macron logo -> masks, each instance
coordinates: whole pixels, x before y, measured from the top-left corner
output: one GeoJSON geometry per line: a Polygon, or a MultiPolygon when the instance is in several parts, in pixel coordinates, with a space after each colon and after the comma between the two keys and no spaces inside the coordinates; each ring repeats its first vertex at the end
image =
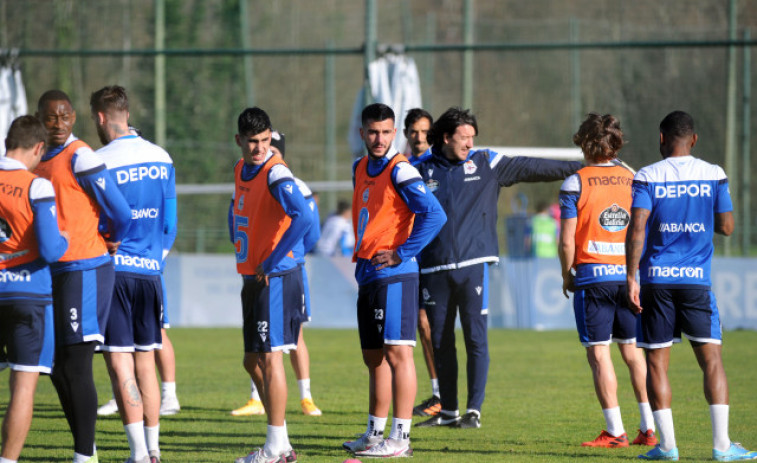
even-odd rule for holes
{"type": "Polygon", "coordinates": [[[481,286],[477,286],[475,289],[476,293],[480,296],[482,291],[482,287],[481,286]]]}
{"type": "Polygon", "coordinates": [[[285,185],[285,190],[290,194],[294,193],[293,192],[293,186],[291,185],[285,185]]]}
{"type": "Polygon", "coordinates": [[[96,184],[104,191],[106,188],[106,183],[105,179],[101,177],[96,180],[96,184]]]}
{"type": "Polygon", "coordinates": [[[56,206],[55,207],[54,205],[50,207],[50,211],[53,217],[56,217],[57,213],[56,206]]]}

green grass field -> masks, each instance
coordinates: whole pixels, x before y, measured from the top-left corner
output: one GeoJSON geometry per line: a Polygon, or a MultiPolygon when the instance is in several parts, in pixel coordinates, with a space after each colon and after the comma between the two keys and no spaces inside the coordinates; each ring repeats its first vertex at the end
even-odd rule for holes
{"type": "MultiPolygon", "coordinates": [[[[572,331],[547,332],[492,330],[490,336],[491,365],[481,429],[414,428],[411,437],[417,462],[475,461],[480,462],[516,461],[520,462],[619,461],[633,458],[642,450],[636,447],[614,450],[581,448],[580,442],[594,438],[605,425],[594,392],[583,349],[572,331]]],[[[161,444],[164,463],[197,462],[231,462],[264,442],[266,429],[265,416],[233,417],[228,412],[248,400],[249,380],[241,365],[242,342],[240,329],[170,329],[177,355],[178,393],[183,409],[178,415],[164,418],[161,423],[161,444]]],[[[362,364],[356,331],[305,329],[306,339],[311,352],[312,389],[315,401],[323,411],[321,418],[301,415],[296,382],[288,365],[289,403],[287,418],[290,439],[302,462],[340,462],[349,457],[340,444],[365,430],[367,407],[367,372],[362,364]]],[[[707,460],[711,456],[711,434],[708,408],[702,394],[701,374],[687,341],[673,349],[670,371],[674,397],[673,408],[679,450],[683,461],[707,460]]],[[[730,383],[731,411],[731,438],[751,449],[757,448],[757,361],[754,356],[757,343],[757,332],[726,332],[724,356],[730,383]]],[[[72,441],[50,380],[42,378],[38,389],[34,420],[21,461],[70,462],[72,455],[72,441]]],[[[122,463],[130,454],[119,418],[110,417],[97,421],[97,441],[101,463],[122,463]]],[[[639,415],[625,367],[614,349],[614,357],[619,383],[619,398],[627,432],[635,436],[639,415]]],[[[104,364],[98,355],[95,366],[100,403],[108,399],[110,391],[104,364]]],[[[430,389],[419,346],[415,352],[419,383],[419,399],[428,397],[430,389]]],[[[465,405],[464,349],[459,341],[461,408],[465,405]]],[[[0,407],[5,408],[8,399],[7,372],[0,373],[0,407]]]]}

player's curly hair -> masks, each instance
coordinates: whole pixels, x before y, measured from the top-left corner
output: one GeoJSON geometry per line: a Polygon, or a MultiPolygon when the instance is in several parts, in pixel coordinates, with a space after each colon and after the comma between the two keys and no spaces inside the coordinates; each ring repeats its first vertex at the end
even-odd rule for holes
{"type": "Polygon", "coordinates": [[[594,113],[590,113],[582,123],[578,130],[573,137],[574,144],[580,147],[584,153],[585,159],[591,163],[601,163],[609,161],[616,158],[617,154],[625,143],[619,120],[615,117],[609,114],[601,115],[594,113]]]}

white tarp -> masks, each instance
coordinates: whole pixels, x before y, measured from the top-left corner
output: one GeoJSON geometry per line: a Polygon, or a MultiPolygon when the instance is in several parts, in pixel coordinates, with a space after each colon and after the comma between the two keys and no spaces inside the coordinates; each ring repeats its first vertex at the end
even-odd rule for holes
{"type": "Polygon", "coordinates": [[[17,52],[5,50],[0,50],[0,151],[0,155],[4,155],[5,151],[5,139],[10,125],[14,119],[28,113],[28,109],[25,89],[22,80],[21,72],[17,60],[17,52]]]}
{"type": "MultiPolygon", "coordinates": [[[[372,102],[387,104],[395,111],[395,125],[397,132],[394,142],[395,148],[401,152],[405,152],[407,142],[402,131],[405,114],[411,109],[422,107],[420,83],[417,67],[413,58],[403,55],[389,53],[374,61],[369,64],[369,74],[372,102]]],[[[365,88],[361,88],[357,96],[353,111],[348,137],[348,141],[352,152],[356,157],[362,155],[364,151],[364,144],[360,137],[359,130],[361,126],[361,113],[365,105],[365,88]]]]}

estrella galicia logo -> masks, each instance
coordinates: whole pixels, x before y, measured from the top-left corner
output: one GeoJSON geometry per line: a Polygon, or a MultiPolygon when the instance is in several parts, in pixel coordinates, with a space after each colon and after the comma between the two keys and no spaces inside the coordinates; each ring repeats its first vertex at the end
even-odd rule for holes
{"type": "Polygon", "coordinates": [[[366,204],[369,198],[369,188],[366,188],[363,192],[362,197],[362,201],[366,204]]]}
{"type": "Polygon", "coordinates": [[[2,218],[0,218],[0,243],[4,242],[11,238],[12,234],[11,228],[9,224],[2,218]]]}
{"type": "Polygon", "coordinates": [[[616,204],[613,204],[601,212],[598,219],[601,226],[604,229],[611,232],[616,232],[624,230],[628,225],[630,221],[630,213],[616,204]]]}

